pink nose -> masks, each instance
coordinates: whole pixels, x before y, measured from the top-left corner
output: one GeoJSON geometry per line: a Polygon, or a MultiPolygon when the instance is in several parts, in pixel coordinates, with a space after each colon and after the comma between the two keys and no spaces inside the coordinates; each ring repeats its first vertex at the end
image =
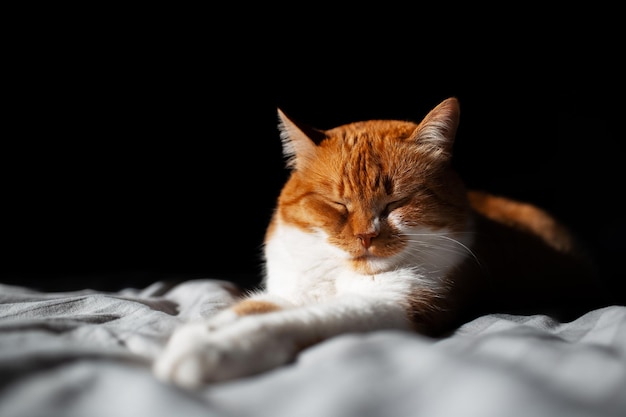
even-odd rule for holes
{"type": "Polygon", "coordinates": [[[379,234],[376,232],[369,232],[367,233],[362,233],[356,234],[356,236],[360,241],[363,247],[367,249],[371,246],[371,242],[373,238],[374,238],[379,234]]]}

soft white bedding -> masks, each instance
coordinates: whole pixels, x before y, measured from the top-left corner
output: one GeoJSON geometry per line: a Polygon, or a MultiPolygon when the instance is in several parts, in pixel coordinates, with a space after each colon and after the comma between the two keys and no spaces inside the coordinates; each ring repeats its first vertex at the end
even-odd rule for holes
{"type": "Polygon", "coordinates": [[[232,300],[230,282],[209,279],[188,281],[171,288],[160,282],[141,290],[129,289],[113,293],[90,291],[50,293],[0,284],[0,417],[108,416],[158,417],[187,416],[347,417],[383,416],[475,417],[556,416],[626,416],[626,307],[616,305],[594,310],[571,322],[562,324],[546,316],[486,315],[464,325],[452,336],[436,340],[405,332],[387,331],[340,336],[306,350],[295,363],[258,376],[212,385],[193,393],[156,381],[149,367],[176,325],[186,320],[209,315],[232,300]]]}

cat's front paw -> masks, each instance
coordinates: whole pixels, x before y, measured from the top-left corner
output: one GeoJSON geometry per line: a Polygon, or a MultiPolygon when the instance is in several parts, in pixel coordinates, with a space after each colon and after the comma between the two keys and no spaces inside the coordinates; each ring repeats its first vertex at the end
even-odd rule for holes
{"type": "Polygon", "coordinates": [[[210,322],[187,324],[181,327],[173,334],[164,351],[157,359],[152,367],[156,377],[166,382],[189,388],[196,388],[206,383],[222,381],[250,375],[270,369],[290,361],[295,354],[295,348],[293,343],[275,334],[271,330],[252,321],[244,320],[225,328],[217,329],[210,322]]]}

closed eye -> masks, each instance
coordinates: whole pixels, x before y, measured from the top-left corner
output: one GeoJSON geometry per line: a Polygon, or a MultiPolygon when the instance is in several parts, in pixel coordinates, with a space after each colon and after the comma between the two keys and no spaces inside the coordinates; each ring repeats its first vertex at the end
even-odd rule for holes
{"type": "Polygon", "coordinates": [[[383,212],[384,215],[388,215],[390,213],[394,210],[402,206],[408,202],[409,201],[409,197],[408,197],[400,199],[396,200],[395,200],[387,204],[384,209],[383,212]]]}
{"type": "Polygon", "coordinates": [[[341,202],[333,201],[331,203],[332,206],[343,214],[347,214],[348,212],[347,206],[341,202]]]}

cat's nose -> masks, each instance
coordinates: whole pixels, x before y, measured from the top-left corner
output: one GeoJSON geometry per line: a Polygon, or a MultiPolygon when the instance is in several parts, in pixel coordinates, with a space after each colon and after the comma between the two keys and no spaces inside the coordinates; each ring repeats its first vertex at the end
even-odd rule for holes
{"type": "Polygon", "coordinates": [[[356,236],[359,240],[363,247],[367,249],[371,246],[371,242],[373,238],[375,238],[378,234],[378,232],[374,231],[370,232],[356,234],[356,236]]]}

